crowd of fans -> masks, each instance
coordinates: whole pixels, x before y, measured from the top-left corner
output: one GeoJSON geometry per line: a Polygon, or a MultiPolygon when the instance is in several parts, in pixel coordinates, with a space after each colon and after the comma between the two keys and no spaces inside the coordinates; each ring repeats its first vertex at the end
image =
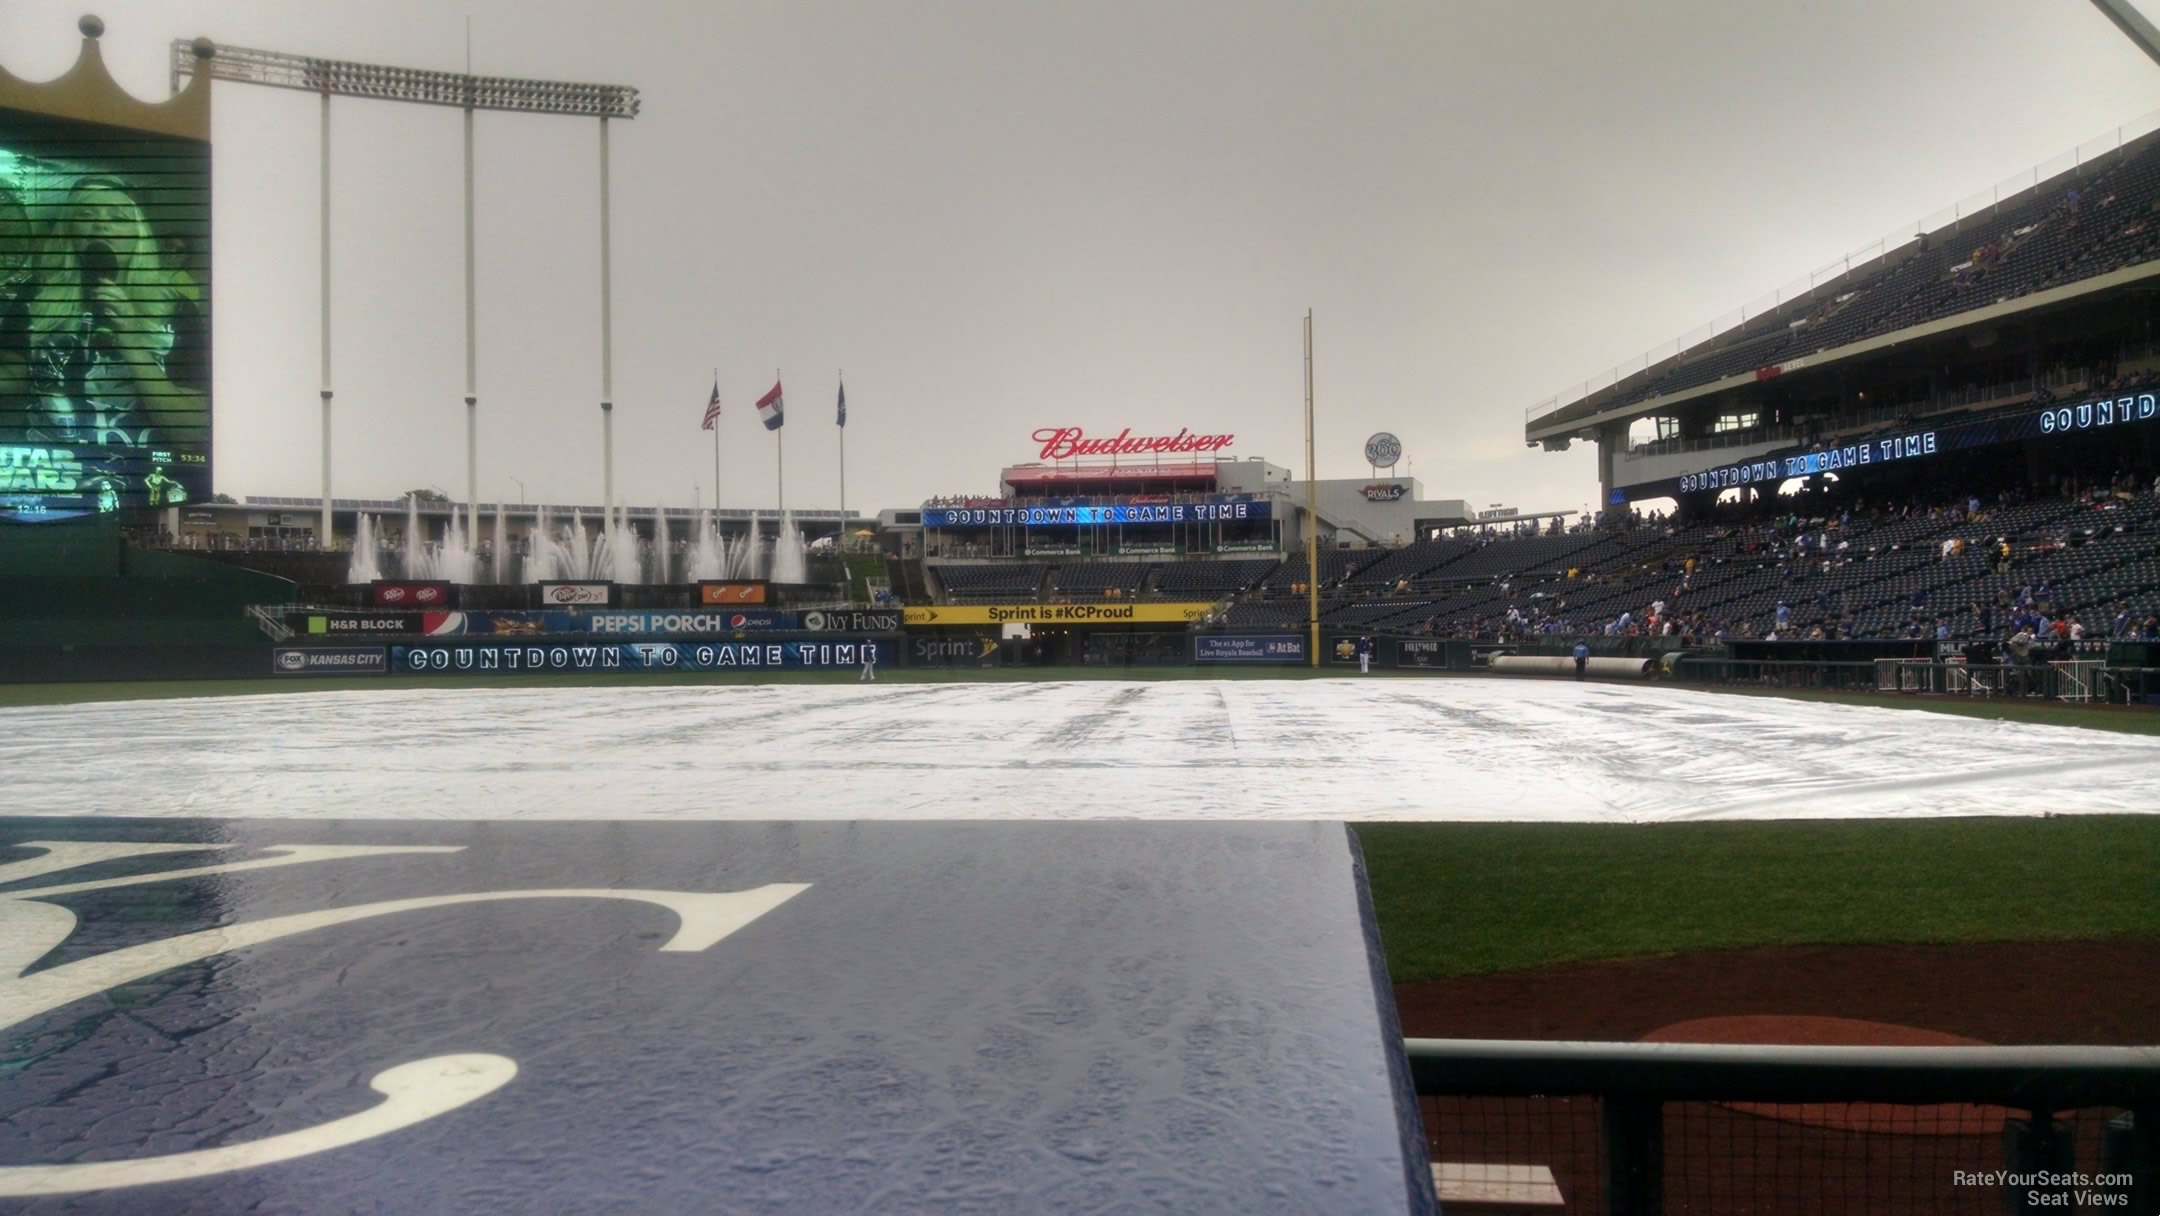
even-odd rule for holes
{"type": "MultiPolygon", "coordinates": [[[[1854,637],[1993,640],[2019,651],[2100,639],[2160,641],[2160,611],[2118,599],[2100,612],[2058,604],[2058,588],[2046,575],[2023,583],[2011,578],[2020,562],[2065,550],[2108,527],[2114,514],[2145,506],[2139,517],[2160,517],[2145,500],[2160,495],[2160,477],[2146,484],[2128,473],[2085,484],[2057,476],[2030,491],[2010,490],[1985,503],[1978,494],[1943,502],[1898,505],[1855,503],[1832,516],[1786,515],[1684,531],[1662,516],[1611,512],[1597,526],[1618,531],[1649,528],[1689,543],[1644,565],[1603,571],[1570,569],[1565,577],[1516,587],[1507,577],[1496,581],[1502,603],[1466,621],[1447,622],[1436,613],[1415,632],[1498,641],[1585,636],[1678,638],[1683,645],[1720,644],[1736,640],[1835,640],[1854,637]],[[1982,553],[1999,584],[1994,595],[1951,606],[1930,606],[1924,588],[1912,591],[1902,623],[1891,629],[1857,627],[1848,602],[1859,582],[1837,577],[1858,562],[1869,562],[1901,547],[1872,545],[1872,534],[1888,525],[1908,523],[1952,534],[1930,546],[1942,561],[1982,553]],[[1773,573],[1778,597],[1765,615],[1696,607],[1698,578],[1733,562],[1773,573]],[[2035,534],[2013,535],[1990,529],[1998,514],[2037,498],[2076,502],[2085,512],[2035,534]],[[1571,606],[1614,581],[1645,578],[1651,588],[1640,602],[1585,613],[1571,606]]],[[[2160,558],[2160,536],[2149,535],[2148,554],[2160,558]]],[[[1413,590],[1405,581],[1393,589],[1399,595],[1413,590]]],[[[1480,540],[1505,539],[1480,530],[1480,540]]]]}

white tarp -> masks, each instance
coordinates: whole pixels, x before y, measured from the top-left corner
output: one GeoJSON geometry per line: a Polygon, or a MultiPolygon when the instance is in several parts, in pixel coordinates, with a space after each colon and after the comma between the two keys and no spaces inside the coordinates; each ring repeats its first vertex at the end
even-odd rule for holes
{"type": "Polygon", "coordinates": [[[0,710],[0,814],[444,818],[1290,818],[1641,821],[2155,811],[2160,808],[2160,738],[1674,688],[1450,678],[1204,680],[403,690],[89,704],[0,710]]]}

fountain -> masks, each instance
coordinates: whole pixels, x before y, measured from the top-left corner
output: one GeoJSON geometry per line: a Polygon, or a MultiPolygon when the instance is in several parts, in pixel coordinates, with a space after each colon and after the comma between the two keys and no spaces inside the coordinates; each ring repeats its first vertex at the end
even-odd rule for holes
{"type": "MultiPolygon", "coordinates": [[[[610,581],[622,584],[669,584],[671,580],[771,579],[782,583],[802,583],[807,577],[806,549],[798,525],[788,512],[778,516],[777,534],[768,544],[762,536],[763,517],[753,512],[745,535],[737,539],[723,535],[717,509],[693,512],[679,537],[663,505],[654,507],[650,540],[640,534],[621,507],[606,511],[591,529],[575,508],[566,524],[538,506],[521,561],[509,541],[506,504],[497,503],[492,528],[492,555],[482,552],[477,505],[452,506],[437,541],[416,500],[408,500],[396,567],[402,578],[472,584],[486,579],[499,584],[564,581],[610,581]]],[[[377,517],[362,515],[357,522],[347,579],[358,584],[386,577],[386,546],[377,517]]]]}
{"type": "Polygon", "coordinates": [[[378,538],[373,517],[361,513],[358,517],[348,569],[348,583],[370,583],[381,577],[381,564],[378,538]]]}
{"type": "Polygon", "coordinates": [[[606,560],[591,562],[595,578],[604,578],[619,584],[635,584],[643,581],[639,536],[627,519],[627,512],[616,504],[611,510],[603,534],[606,560]]]}
{"type": "Polygon", "coordinates": [[[664,585],[670,582],[671,539],[665,505],[657,505],[655,509],[652,542],[652,566],[650,582],[664,585]]]}
{"type": "Polygon", "coordinates": [[[807,580],[804,544],[791,515],[783,511],[780,517],[779,528],[774,544],[771,580],[785,584],[800,584],[807,580]]]}
{"type": "Polygon", "coordinates": [[[467,506],[464,521],[461,525],[457,509],[453,506],[440,543],[429,556],[431,560],[425,563],[430,572],[426,577],[462,584],[477,582],[477,557],[468,541],[473,522],[471,508],[467,506]]]}

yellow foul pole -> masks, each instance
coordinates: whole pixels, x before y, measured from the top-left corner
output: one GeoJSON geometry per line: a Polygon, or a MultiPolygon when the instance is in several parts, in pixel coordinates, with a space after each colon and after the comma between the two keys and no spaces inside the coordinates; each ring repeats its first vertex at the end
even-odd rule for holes
{"type": "Polygon", "coordinates": [[[1314,434],[1312,313],[1309,309],[1304,321],[1305,359],[1305,427],[1307,488],[1306,541],[1310,664],[1314,669],[1320,667],[1320,628],[1318,618],[1317,556],[1317,493],[1314,434]]]}

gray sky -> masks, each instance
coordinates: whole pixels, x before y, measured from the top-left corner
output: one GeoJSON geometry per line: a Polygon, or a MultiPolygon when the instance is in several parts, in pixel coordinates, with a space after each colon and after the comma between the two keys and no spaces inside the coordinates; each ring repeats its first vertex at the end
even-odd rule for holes
{"type": "MultiPolygon", "coordinates": [[[[461,69],[470,12],[476,72],[637,85],[644,111],[613,132],[617,482],[629,503],[711,501],[712,444],[697,422],[719,367],[725,504],[772,505],[775,445],[751,410],[777,366],[789,386],[788,502],[835,506],[834,372],[848,372],[848,503],[862,510],[993,488],[1000,465],[1033,458],[1038,426],[1236,433],[1235,452],[1302,469],[1302,312],[1315,311],[1321,475],[1361,475],[1364,436],[1392,429],[1429,495],[1537,509],[1583,507],[1596,494],[1591,456],[1526,450],[1523,409],[1884,235],[2160,107],[2160,73],[2084,0],[1889,0],[1344,4],[1154,0],[657,4],[0,0],[0,64],[37,80],[71,64],[86,2],[105,18],[107,63],[140,96],[165,95],[167,45],[175,36],[413,67],[461,69]]],[[[451,109],[337,101],[333,143],[338,494],[390,496],[418,484],[464,491],[460,118],[451,109]]],[[[481,498],[595,502],[600,498],[597,134],[590,120],[478,116],[481,498]]],[[[317,102],[303,94],[220,84],[215,103],[216,478],[232,494],[314,494],[317,478],[317,102]]]]}

